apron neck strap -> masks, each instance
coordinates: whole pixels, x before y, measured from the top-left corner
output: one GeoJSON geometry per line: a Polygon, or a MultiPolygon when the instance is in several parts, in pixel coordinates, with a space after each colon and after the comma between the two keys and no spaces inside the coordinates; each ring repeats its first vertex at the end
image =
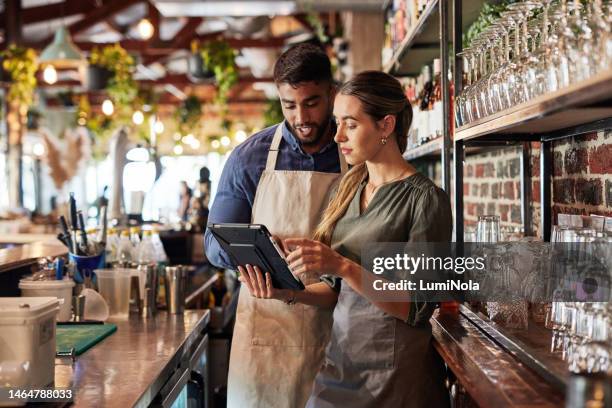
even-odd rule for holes
{"type": "MultiPolygon", "coordinates": [[[[274,171],[276,167],[276,163],[278,155],[280,143],[282,139],[282,133],[284,125],[284,121],[277,126],[269,151],[266,164],[266,170],[270,171],[274,171]]],[[[341,173],[344,175],[348,170],[348,165],[338,145],[338,153],[340,165],[341,173]]]]}
{"type": "Polygon", "coordinates": [[[276,128],[272,143],[270,147],[266,165],[266,170],[271,171],[275,170],[278,153],[280,144],[282,137],[282,129],[284,125],[284,122],[281,122],[276,128]]]}

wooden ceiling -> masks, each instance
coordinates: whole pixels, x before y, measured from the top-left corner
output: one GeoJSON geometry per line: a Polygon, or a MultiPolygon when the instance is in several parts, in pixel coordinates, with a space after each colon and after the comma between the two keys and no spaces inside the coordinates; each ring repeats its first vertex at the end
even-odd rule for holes
{"type": "MultiPolygon", "coordinates": [[[[214,87],[209,84],[193,84],[184,73],[172,67],[172,61],[183,59],[185,69],[187,51],[192,40],[196,39],[202,41],[222,37],[233,47],[239,50],[250,48],[273,50],[276,54],[280,53],[290,36],[306,32],[313,33],[314,29],[308,22],[304,14],[285,17],[271,17],[268,31],[263,36],[233,35],[230,30],[215,28],[215,24],[206,23],[220,23],[219,19],[196,17],[164,18],[150,0],[5,0],[0,17],[1,36],[0,49],[5,48],[11,41],[40,51],[52,41],[53,33],[59,26],[66,25],[76,45],[86,54],[94,48],[117,42],[137,58],[139,65],[151,67],[154,63],[162,75],[152,79],[143,79],[139,81],[144,85],[161,89],[166,85],[172,85],[185,93],[196,93],[210,101],[214,95],[214,87]],[[143,18],[147,18],[155,28],[154,34],[149,40],[138,39],[134,34],[136,25],[143,18]],[[111,37],[114,41],[103,41],[111,37]]],[[[230,103],[264,104],[266,98],[263,92],[255,90],[252,85],[256,82],[270,82],[271,73],[263,77],[255,78],[247,65],[240,69],[240,80],[230,96],[230,103]]],[[[64,78],[52,86],[40,81],[40,88],[67,88],[79,91],[80,82],[74,75],[72,80],[64,78]]],[[[170,93],[162,96],[163,104],[176,104],[181,100],[170,93]]],[[[323,18],[333,20],[334,25],[339,18],[337,13],[322,13],[323,18]]],[[[93,95],[92,101],[95,105],[99,98],[93,95]]]]}

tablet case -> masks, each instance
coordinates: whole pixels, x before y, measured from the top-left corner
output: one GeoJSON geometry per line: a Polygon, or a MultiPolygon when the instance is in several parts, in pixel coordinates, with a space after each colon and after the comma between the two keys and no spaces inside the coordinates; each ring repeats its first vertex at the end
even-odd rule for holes
{"type": "Polygon", "coordinates": [[[271,236],[266,227],[260,224],[211,224],[210,229],[222,248],[229,254],[235,265],[244,265],[248,264],[259,267],[262,272],[270,272],[273,286],[280,289],[304,290],[304,285],[291,272],[286,261],[279,253],[272,241],[271,236]]]}

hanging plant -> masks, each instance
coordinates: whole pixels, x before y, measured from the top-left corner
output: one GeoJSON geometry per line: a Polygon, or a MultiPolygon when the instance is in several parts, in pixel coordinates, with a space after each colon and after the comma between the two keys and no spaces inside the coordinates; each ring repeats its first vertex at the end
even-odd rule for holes
{"type": "Polygon", "coordinates": [[[193,82],[203,82],[207,80],[214,79],[215,75],[213,71],[207,68],[204,62],[202,55],[200,51],[200,44],[198,40],[193,40],[190,45],[191,52],[188,58],[188,75],[189,79],[193,82]]]}
{"type": "Polygon", "coordinates": [[[204,43],[200,49],[200,52],[206,68],[214,73],[217,85],[217,94],[214,102],[222,106],[226,105],[229,91],[238,81],[238,69],[235,62],[236,52],[226,41],[219,40],[215,40],[204,43]]]}
{"type": "Polygon", "coordinates": [[[113,74],[105,88],[113,102],[119,107],[126,107],[130,105],[136,97],[138,93],[138,89],[137,84],[133,78],[133,73],[135,66],[134,58],[123,48],[118,44],[106,46],[101,49],[94,47],[89,58],[90,64],[108,70],[113,74]]]}
{"type": "Polygon", "coordinates": [[[2,59],[2,67],[7,72],[10,77],[10,84],[7,99],[9,103],[17,103],[24,114],[34,101],[34,94],[37,83],[35,74],[38,68],[35,51],[29,48],[19,47],[15,45],[8,46],[10,47],[1,53],[2,59]]]}
{"type": "Polygon", "coordinates": [[[184,100],[176,111],[176,119],[178,123],[178,130],[184,135],[192,132],[198,125],[202,116],[202,104],[196,96],[192,95],[184,100]]]}
{"type": "Polygon", "coordinates": [[[109,117],[105,115],[93,113],[88,99],[86,95],[81,95],[79,99],[78,107],[75,119],[78,126],[83,126],[89,131],[92,138],[93,145],[92,147],[93,157],[97,160],[102,160],[105,156],[105,148],[114,128],[115,122],[109,117]]]}

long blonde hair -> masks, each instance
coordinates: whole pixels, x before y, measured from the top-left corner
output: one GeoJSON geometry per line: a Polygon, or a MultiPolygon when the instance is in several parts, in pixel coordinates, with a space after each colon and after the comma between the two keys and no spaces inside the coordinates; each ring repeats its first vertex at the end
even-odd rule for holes
{"type": "MultiPolygon", "coordinates": [[[[338,94],[349,95],[358,98],[361,104],[363,111],[375,121],[379,121],[387,115],[394,115],[396,119],[394,134],[401,153],[405,151],[407,143],[407,135],[412,119],[412,110],[400,83],[390,75],[379,71],[363,71],[340,87],[338,94]]],[[[365,163],[360,163],[347,172],[340,182],[337,193],[324,212],[323,217],[314,234],[314,239],[329,245],[333,232],[338,221],[345,213],[359,186],[369,176],[365,163]]]]}

